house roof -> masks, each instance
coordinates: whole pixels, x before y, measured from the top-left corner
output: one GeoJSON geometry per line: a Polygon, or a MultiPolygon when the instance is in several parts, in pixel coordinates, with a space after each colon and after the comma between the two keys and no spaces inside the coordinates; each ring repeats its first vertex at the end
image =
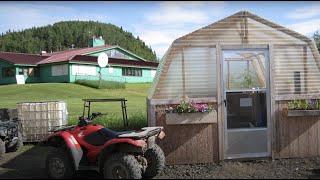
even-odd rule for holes
{"type": "MultiPolygon", "coordinates": [[[[44,64],[53,63],[64,62],[72,60],[76,55],[78,59],[80,55],[82,59],[82,60],[80,61],[85,61],[87,60],[83,60],[84,58],[93,59],[90,57],[97,58],[92,56],[88,56],[88,54],[101,51],[108,49],[114,48],[118,48],[130,54],[131,54],[139,59],[138,61],[132,62],[130,62],[134,60],[129,60],[123,59],[121,60],[122,64],[124,61],[128,64],[134,65],[137,64],[141,64],[140,62],[146,62],[146,63],[141,63],[145,65],[149,65],[148,63],[149,62],[144,59],[118,46],[104,45],[105,46],[90,47],[86,48],[72,49],[52,53],[48,53],[44,55],[30,54],[23,53],[5,52],[0,52],[0,58],[13,64],[24,64],[33,65],[44,64]]],[[[151,68],[155,64],[150,64],[151,68]]],[[[113,59],[122,59],[120,58],[110,58],[113,59]]]]}
{"type": "Polygon", "coordinates": [[[15,64],[21,64],[36,65],[41,61],[49,57],[50,56],[44,56],[33,54],[18,53],[8,52],[0,52],[0,59],[2,59],[10,63],[15,64]]]}
{"type": "MultiPolygon", "coordinates": [[[[109,64],[116,65],[124,65],[133,66],[137,66],[142,67],[140,66],[149,67],[155,67],[155,69],[158,65],[158,62],[144,61],[134,61],[126,59],[118,58],[109,58],[109,64]]],[[[97,64],[97,59],[98,57],[93,56],[81,55],[77,55],[70,59],[71,62],[88,62],[97,64]]]]}
{"type": "Polygon", "coordinates": [[[111,48],[115,46],[105,45],[104,46],[92,47],[76,49],[74,49],[62,51],[51,53],[46,54],[49,56],[51,56],[38,63],[39,64],[45,64],[50,63],[63,62],[71,59],[75,56],[77,55],[81,55],[96,51],[100,51],[101,50],[111,48]]]}

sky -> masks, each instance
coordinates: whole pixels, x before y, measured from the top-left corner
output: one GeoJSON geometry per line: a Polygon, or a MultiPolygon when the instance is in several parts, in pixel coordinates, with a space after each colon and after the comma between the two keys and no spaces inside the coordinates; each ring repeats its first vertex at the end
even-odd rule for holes
{"type": "Polygon", "coordinates": [[[0,33],[4,33],[9,30],[21,30],[35,26],[37,27],[52,24],[59,21],[76,20],[92,20],[107,23],[111,23],[115,25],[120,26],[125,30],[133,33],[133,35],[145,41],[152,49],[156,51],[157,57],[161,58],[174,40],[186,34],[240,11],[246,10],[264,18],[310,37],[316,30],[320,30],[320,2],[296,1],[276,1],[272,2],[254,1],[216,1],[204,2],[198,1],[195,2],[189,1],[184,2],[180,1],[175,2],[171,1],[117,1],[95,1],[91,2],[87,1],[69,1],[60,2],[56,1],[40,2],[33,1],[13,2],[2,2],[0,4],[0,33]]]}

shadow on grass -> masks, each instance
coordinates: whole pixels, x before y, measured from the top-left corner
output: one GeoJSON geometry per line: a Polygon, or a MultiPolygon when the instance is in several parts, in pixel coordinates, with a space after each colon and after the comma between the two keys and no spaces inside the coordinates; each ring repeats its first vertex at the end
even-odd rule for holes
{"type": "MultiPolygon", "coordinates": [[[[48,178],[45,169],[45,162],[46,156],[51,147],[46,147],[35,144],[28,144],[23,147],[16,152],[12,153],[6,153],[0,161],[0,179],[13,178],[28,178],[26,179],[33,178],[48,178]]],[[[78,171],[76,177],[79,178],[103,178],[100,174],[95,171],[78,171]]]]}

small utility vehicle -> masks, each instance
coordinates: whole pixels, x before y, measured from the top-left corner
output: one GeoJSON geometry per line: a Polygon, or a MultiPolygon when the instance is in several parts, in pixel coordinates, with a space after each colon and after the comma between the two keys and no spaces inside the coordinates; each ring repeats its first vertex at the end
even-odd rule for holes
{"type": "MultiPolygon", "coordinates": [[[[102,102],[115,101],[115,99],[93,99],[85,101],[83,116],[79,117],[78,125],[63,127],[54,130],[52,134],[43,142],[46,145],[54,147],[52,151],[48,153],[46,160],[46,169],[49,177],[58,179],[61,178],[70,178],[75,174],[77,170],[84,170],[93,169],[99,171],[105,178],[112,179],[139,179],[143,177],[150,178],[154,177],[163,170],[165,163],[165,157],[163,151],[155,142],[156,138],[162,139],[165,135],[162,127],[145,127],[138,131],[134,131],[116,132],[100,125],[93,124],[92,120],[105,114],[99,113],[90,113],[90,104],[93,102],[102,102]],[[88,108],[88,116],[85,118],[85,109],[88,108]]],[[[125,105],[125,99],[117,99],[121,102],[123,113],[126,106],[125,105]]],[[[126,111],[123,115],[126,119],[126,111]]]]}
{"type": "Polygon", "coordinates": [[[0,158],[4,153],[9,152],[14,152],[18,150],[22,145],[23,147],[23,142],[21,128],[21,122],[17,119],[19,118],[11,116],[16,109],[7,109],[3,108],[5,109],[0,109],[0,158]]]}

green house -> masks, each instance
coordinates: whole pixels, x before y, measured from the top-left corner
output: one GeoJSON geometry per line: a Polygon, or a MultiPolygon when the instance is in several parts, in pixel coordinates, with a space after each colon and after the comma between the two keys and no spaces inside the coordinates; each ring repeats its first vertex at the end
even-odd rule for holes
{"type": "Polygon", "coordinates": [[[98,80],[100,73],[103,80],[107,80],[130,83],[135,83],[152,82],[155,75],[158,64],[157,62],[148,61],[129,51],[117,46],[104,45],[104,40],[101,38],[92,38],[89,48],[71,49],[63,51],[50,53],[43,52],[40,54],[30,54],[6,52],[0,52],[0,84],[12,84],[17,83],[17,79],[23,77],[25,83],[58,82],[74,82],[81,79],[94,80],[98,80]],[[100,53],[106,53],[109,58],[109,62],[108,66],[104,68],[100,68],[97,63],[97,59],[100,53]]]}

